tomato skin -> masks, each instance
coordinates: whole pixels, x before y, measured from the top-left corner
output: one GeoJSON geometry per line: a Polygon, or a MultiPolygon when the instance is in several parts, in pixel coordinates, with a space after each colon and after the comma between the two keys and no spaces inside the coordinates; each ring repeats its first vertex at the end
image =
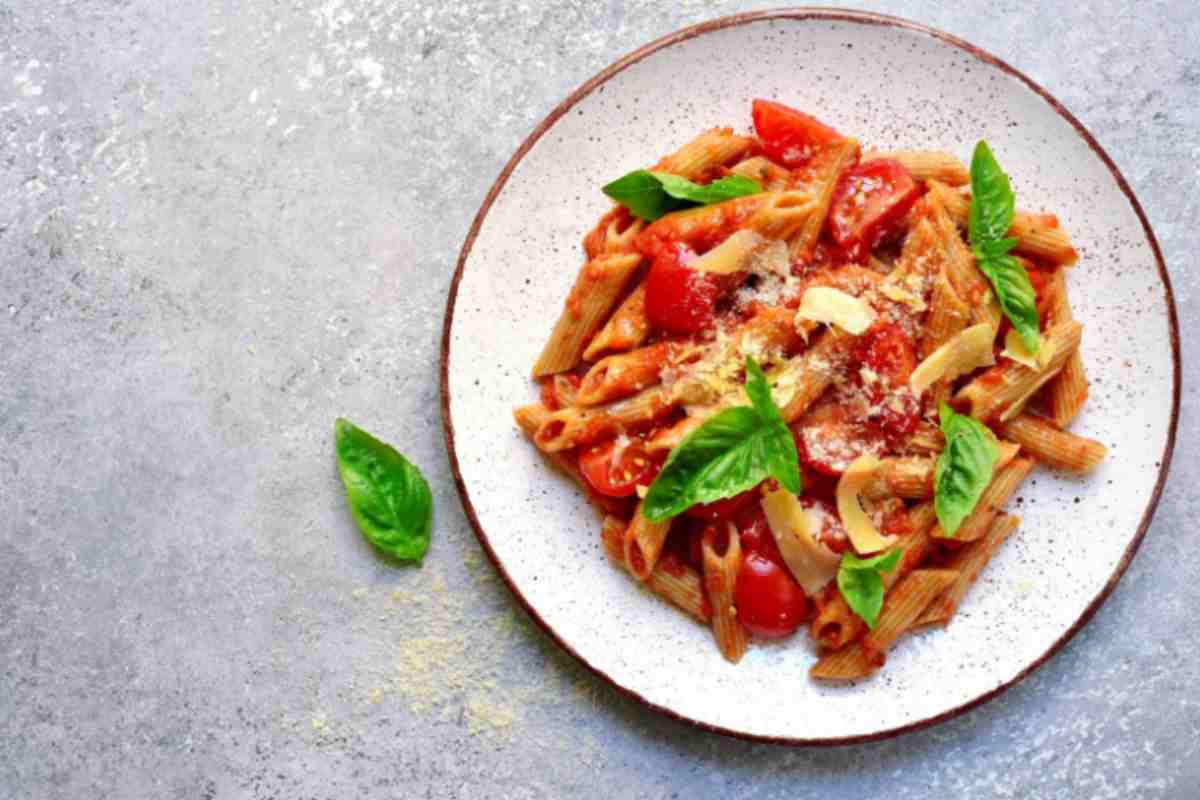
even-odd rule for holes
{"type": "Polygon", "coordinates": [[[719,276],[695,270],[686,265],[695,257],[695,252],[684,243],[675,243],[660,252],[655,258],[646,279],[645,307],[647,319],[657,329],[671,334],[688,335],[696,333],[712,324],[717,301],[730,285],[728,276],[719,276]]]}
{"type": "Polygon", "coordinates": [[[734,597],[738,620],[752,635],[765,639],[784,638],[794,633],[808,616],[809,602],[786,568],[758,553],[744,553],[735,588],[734,597]]]}
{"type": "Polygon", "coordinates": [[[809,115],[779,103],[762,99],[755,99],[752,104],[752,114],[755,131],[762,142],[764,153],[773,160],[790,168],[798,167],[810,160],[816,153],[828,146],[844,141],[844,137],[835,130],[809,115]]]}
{"type": "Polygon", "coordinates": [[[723,521],[731,518],[744,508],[757,500],[759,496],[757,486],[731,497],[705,504],[697,504],[687,509],[684,513],[691,518],[709,521],[723,521]]]}
{"type": "Polygon", "coordinates": [[[589,485],[597,492],[605,496],[618,498],[633,496],[638,485],[648,486],[657,474],[662,462],[648,455],[640,441],[635,440],[618,451],[615,441],[608,441],[584,450],[579,456],[579,467],[589,485]]]}
{"type": "Polygon", "coordinates": [[[856,355],[865,368],[874,373],[876,379],[865,383],[863,370],[858,373],[859,382],[866,388],[873,412],[866,422],[885,437],[893,439],[911,434],[919,420],[921,412],[920,399],[906,388],[917,362],[915,344],[912,338],[898,323],[881,321],[863,335],[858,344],[856,355]]]}
{"type": "Polygon", "coordinates": [[[901,164],[895,160],[879,158],[864,162],[843,172],[834,191],[830,207],[827,229],[831,237],[850,258],[862,262],[898,221],[904,217],[922,193],[921,186],[901,164]]]}

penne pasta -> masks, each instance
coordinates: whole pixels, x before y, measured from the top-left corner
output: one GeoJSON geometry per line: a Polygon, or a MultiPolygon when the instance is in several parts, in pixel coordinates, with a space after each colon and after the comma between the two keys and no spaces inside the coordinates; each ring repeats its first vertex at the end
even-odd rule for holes
{"type": "Polygon", "coordinates": [[[961,160],[952,154],[938,151],[891,151],[889,152],[872,152],[862,156],[864,162],[880,158],[892,159],[899,162],[918,181],[936,180],[950,186],[962,186],[970,183],[970,172],[961,160]]]}
{"type": "Polygon", "coordinates": [[[813,205],[804,224],[794,236],[790,238],[789,245],[792,261],[804,263],[810,260],[827,217],[837,183],[840,175],[856,161],[860,150],[858,142],[852,139],[847,139],[832,147],[828,156],[812,183],[814,190],[813,205]]]}
{"type": "Polygon", "coordinates": [[[1002,425],[1000,429],[1002,435],[1016,443],[1027,453],[1039,462],[1051,467],[1084,474],[1098,467],[1106,456],[1107,448],[1100,442],[1060,430],[1046,420],[1027,413],[1023,413],[1002,425]]]}
{"type": "Polygon", "coordinates": [[[735,586],[742,559],[739,533],[730,523],[727,533],[728,540],[723,552],[719,552],[715,526],[706,530],[701,544],[704,573],[704,584],[712,609],[712,622],[715,639],[719,650],[728,661],[736,663],[744,656],[748,643],[748,636],[738,619],[734,598],[735,586]]]}
{"type": "Polygon", "coordinates": [[[543,421],[534,436],[534,443],[545,452],[555,452],[593,443],[614,437],[623,432],[644,427],[669,413],[674,405],[662,387],[655,386],[630,397],[605,405],[592,408],[570,407],[551,412],[543,421]]]}
{"type": "Polygon", "coordinates": [[[963,598],[997,550],[1016,529],[1021,521],[1019,517],[1002,513],[997,515],[989,527],[985,536],[962,547],[946,563],[946,568],[956,571],[956,577],[946,591],[929,604],[914,623],[914,627],[932,624],[946,624],[952,618],[963,598]]]}
{"type": "Polygon", "coordinates": [[[1066,361],[1079,345],[1083,327],[1077,322],[1072,320],[1059,323],[1045,332],[1042,347],[1050,347],[1051,355],[1046,364],[1036,369],[1005,358],[962,388],[956,396],[956,401],[967,407],[972,417],[987,421],[998,417],[1003,421],[1019,414],[1031,396],[1062,369],[1066,361]]]}
{"type": "Polygon", "coordinates": [[[634,394],[658,383],[661,370],[666,366],[682,363],[691,355],[699,355],[699,348],[685,344],[666,342],[656,344],[601,359],[583,376],[575,402],[581,406],[594,406],[634,394]]]}
{"type": "Polygon", "coordinates": [[[645,225],[644,221],[635,218],[622,206],[615,206],[601,218],[593,229],[584,237],[583,244],[586,258],[590,261],[603,255],[633,252],[633,243],[645,225]]]}
{"type": "Polygon", "coordinates": [[[641,282],[621,303],[589,343],[583,354],[584,360],[593,361],[600,355],[606,352],[621,352],[633,349],[645,342],[650,332],[650,324],[645,312],[645,285],[641,282]]]}
{"type": "Polygon", "coordinates": [[[655,165],[654,170],[674,174],[696,182],[705,182],[715,176],[720,167],[742,158],[756,145],[753,138],[734,135],[731,128],[715,128],[704,132],[655,165]]]}
{"type": "Polygon", "coordinates": [[[568,297],[560,317],[533,370],[534,378],[572,369],[579,363],[587,341],[608,316],[629,279],[640,264],[641,258],[636,254],[624,254],[598,256],[584,265],[568,297]]]}
{"type": "MultiPolygon", "coordinates": [[[[702,623],[708,623],[712,616],[710,607],[704,593],[701,575],[687,565],[673,562],[669,565],[662,563],[657,565],[643,585],[653,593],[702,623]]],[[[602,528],[602,544],[606,554],[613,564],[628,571],[624,555],[624,534],[629,523],[618,517],[610,515],[605,517],[602,528]]]]}
{"type": "Polygon", "coordinates": [[[935,465],[935,458],[916,456],[914,457],[892,457],[879,460],[872,482],[867,488],[865,494],[871,500],[890,496],[909,499],[924,499],[933,496],[933,477],[935,465]]]}
{"type": "Polygon", "coordinates": [[[633,518],[625,531],[623,549],[625,562],[630,572],[640,580],[647,580],[657,565],[671,527],[671,521],[651,522],[642,514],[642,504],[639,504],[633,518]]]}
{"type": "Polygon", "coordinates": [[[767,191],[781,191],[788,188],[792,181],[792,174],[790,170],[775,163],[763,156],[756,156],[740,161],[730,168],[730,173],[754,180],[767,191]]]}
{"type": "MultiPolygon", "coordinates": [[[[1077,348],[1068,358],[1060,373],[1048,383],[1046,390],[1047,407],[1050,417],[1059,428],[1066,428],[1077,416],[1087,401],[1089,389],[1082,357],[1081,348],[1077,348]]],[[[1068,296],[1064,270],[1058,269],[1053,278],[1054,302],[1050,309],[1050,316],[1056,323],[1074,319],[1068,296]]]]}
{"type": "Polygon", "coordinates": [[[781,413],[785,422],[794,422],[823,394],[833,381],[841,362],[853,345],[856,338],[831,328],[823,332],[810,348],[802,354],[789,360],[772,376],[777,395],[788,398],[781,402],[781,413]]]}

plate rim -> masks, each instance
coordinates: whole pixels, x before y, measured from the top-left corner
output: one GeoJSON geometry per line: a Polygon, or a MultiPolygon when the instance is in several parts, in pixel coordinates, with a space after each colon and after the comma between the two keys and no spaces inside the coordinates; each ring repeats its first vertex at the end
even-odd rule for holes
{"type": "Polygon", "coordinates": [[[1172,285],[1160,248],[1144,210],[1122,173],[1086,127],[1057,100],[1036,82],[1001,59],[963,39],[930,26],[879,13],[828,7],[793,7],[729,15],[694,24],[651,41],[610,64],[575,89],[532,129],[499,173],[478,210],[462,246],[448,292],[444,316],[440,366],[440,398],[444,437],[452,475],[466,516],[479,543],[511,593],[534,622],[560,647],[590,672],[627,697],[660,714],[704,731],[749,741],[801,747],[823,747],[874,742],[931,727],[964,714],[993,699],[1020,682],[1062,649],[1092,618],[1112,593],[1143,541],[1158,506],[1173,457],[1180,411],[1182,366],[1178,318],[1172,285]],[[1172,390],[1171,413],[1157,479],[1136,531],[1109,579],[1078,618],[1040,655],[1007,681],[948,710],[901,725],[853,736],[815,737],[770,736],[726,727],[697,719],[655,702],[625,686],[580,655],[530,604],[496,555],[476,513],[458,461],[449,390],[451,336],[458,290],[467,260],[485,218],[517,165],[540,139],[571,108],[617,74],[658,51],[711,32],[753,23],[780,19],[849,22],[855,24],[894,27],[923,34],[953,46],[1019,80],[1051,106],[1070,125],[1108,169],[1137,216],[1151,250],[1164,289],[1172,363],[1172,390]]]}

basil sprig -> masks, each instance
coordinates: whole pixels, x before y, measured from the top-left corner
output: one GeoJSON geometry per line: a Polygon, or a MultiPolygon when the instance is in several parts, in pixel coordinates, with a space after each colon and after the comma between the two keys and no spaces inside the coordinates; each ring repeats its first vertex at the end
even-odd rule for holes
{"type": "Polygon", "coordinates": [[[708,503],[733,496],[754,487],[769,477],[775,478],[782,487],[798,495],[801,490],[798,456],[793,438],[772,398],[770,387],[761,369],[752,357],[747,357],[745,388],[752,405],[729,408],[719,412],[686,437],[670,454],[661,471],[650,487],[642,505],[642,513],[649,521],[660,522],[675,516],[697,503],[708,503]]]}
{"type": "Polygon", "coordinates": [[[995,436],[986,426],[969,416],[957,414],[943,402],[940,408],[940,426],[945,438],[945,447],[936,462],[934,476],[934,501],[935,511],[944,537],[952,537],[966,517],[971,513],[991,479],[994,466],[999,457],[999,448],[995,436]]]}
{"type": "Polygon", "coordinates": [[[883,602],[884,590],[882,575],[894,569],[900,560],[901,552],[898,548],[867,559],[860,559],[850,551],[844,553],[837,575],[837,586],[843,598],[854,613],[864,620],[870,629],[875,629],[883,602]]]}
{"type": "Polygon", "coordinates": [[[667,173],[644,170],[636,170],[602,187],[602,191],[611,198],[627,208],[633,215],[648,221],[653,221],[670,212],[692,206],[712,204],[761,192],[763,188],[752,179],[737,175],[730,175],[705,185],[700,185],[681,177],[667,173]]]}
{"type": "Polygon", "coordinates": [[[968,223],[968,232],[978,267],[991,282],[1002,311],[1012,324],[1031,353],[1036,353],[1039,346],[1039,324],[1035,294],[1027,272],[1018,260],[1008,253],[1017,245],[1017,238],[1006,237],[1015,216],[1015,198],[1007,176],[999,166],[986,142],[981,140],[975,148],[970,169],[972,195],[968,223]]]}
{"type": "Polygon", "coordinates": [[[430,538],[432,503],[430,488],[419,470],[391,446],[378,440],[346,420],[338,418],[335,424],[336,450],[338,466],[352,516],[368,542],[385,554],[399,560],[420,563],[429,546],[430,538]]]}

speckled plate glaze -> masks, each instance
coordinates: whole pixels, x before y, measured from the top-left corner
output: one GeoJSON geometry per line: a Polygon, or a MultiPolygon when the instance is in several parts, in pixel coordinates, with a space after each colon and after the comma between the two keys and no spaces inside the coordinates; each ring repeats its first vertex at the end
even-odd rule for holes
{"type": "Polygon", "coordinates": [[[1039,87],[1004,63],[951,36],[891,18],[838,11],[791,10],[719,19],[656,41],[607,68],[561,104],[528,138],[495,182],[463,246],[446,313],[442,380],[446,438],[464,507],[485,549],[526,609],[561,644],[600,676],[660,711],[726,734],[798,744],[827,744],[880,738],[949,718],[993,697],[1044,661],[1090,618],[1124,571],[1149,523],[1171,458],[1178,405],[1179,359],[1177,326],[1167,275],[1145,216],[1117,169],[1081,125],[1039,87]],[[849,686],[821,686],[806,676],[815,654],[804,635],[774,646],[754,646],[739,666],[727,665],[714,647],[711,633],[641,590],[607,563],[598,545],[598,520],[579,490],[554,470],[514,428],[509,410],[536,397],[529,373],[581,263],[580,239],[610,204],[598,189],[605,181],[652,162],[706,127],[749,127],[750,100],[766,96],[812,112],[873,148],[942,148],[967,158],[976,139],[986,137],[1011,175],[1021,206],[1055,211],[1081,251],[1080,264],[1069,276],[1076,316],[1085,322],[1084,353],[1094,391],[1076,430],[1110,446],[1110,461],[1085,481],[1039,471],[1014,503],[1025,522],[984,574],[951,626],[905,638],[877,677],[849,686]]]}

